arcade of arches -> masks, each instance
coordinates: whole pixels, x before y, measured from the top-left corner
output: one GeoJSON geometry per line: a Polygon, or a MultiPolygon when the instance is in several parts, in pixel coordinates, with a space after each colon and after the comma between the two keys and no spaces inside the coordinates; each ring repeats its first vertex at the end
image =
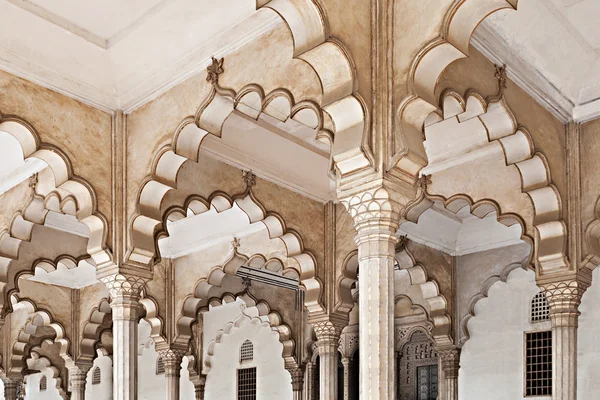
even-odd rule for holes
{"type": "MultiPolygon", "coordinates": [[[[0,20],[8,39],[0,39],[0,391],[5,399],[367,400],[592,399],[599,393],[600,278],[595,268],[600,260],[600,106],[590,98],[598,84],[581,81],[574,66],[561,81],[561,61],[569,71],[568,55],[552,62],[538,54],[540,37],[531,33],[554,18],[538,0],[376,0],[368,1],[324,0],[148,1],[129,1],[136,11],[89,0],[87,9],[56,2],[0,0],[0,20]]],[[[588,26],[579,43],[600,44],[600,29],[583,14],[568,13],[583,3],[600,13],[595,0],[572,2],[547,0],[571,27],[588,26]]],[[[567,39],[555,39],[556,51],[566,53],[567,39]]]]}

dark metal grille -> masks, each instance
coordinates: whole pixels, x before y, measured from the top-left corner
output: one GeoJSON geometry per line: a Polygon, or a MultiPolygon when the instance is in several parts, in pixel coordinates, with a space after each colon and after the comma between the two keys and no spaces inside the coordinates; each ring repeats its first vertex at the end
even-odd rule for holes
{"type": "Polygon", "coordinates": [[[157,360],[156,369],[156,374],[159,375],[164,374],[165,372],[165,368],[163,359],[160,356],[157,360]]]}
{"type": "Polygon", "coordinates": [[[43,375],[40,381],[40,392],[42,391],[46,391],[47,389],[47,377],[43,375]]]}
{"type": "Polygon", "coordinates": [[[253,359],[253,345],[251,341],[247,340],[245,340],[242,345],[240,351],[240,362],[249,361],[253,359]]]}
{"type": "Polygon", "coordinates": [[[549,309],[547,299],[544,293],[540,292],[534,296],[531,302],[531,307],[530,318],[531,322],[540,322],[549,320],[549,309]]]}
{"type": "Polygon", "coordinates": [[[539,331],[535,332],[526,333],[526,351],[525,358],[526,362],[525,379],[525,396],[543,396],[552,394],[552,331],[539,331]]]}
{"type": "Polygon", "coordinates": [[[92,380],[92,385],[96,385],[101,383],[101,371],[99,367],[95,367],[93,371],[92,380]]]}
{"type": "Polygon", "coordinates": [[[240,369],[237,371],[238,387],[238,393],[237,400],[256,400],[256,368],[247,368],[245,369],[240,369]]]}

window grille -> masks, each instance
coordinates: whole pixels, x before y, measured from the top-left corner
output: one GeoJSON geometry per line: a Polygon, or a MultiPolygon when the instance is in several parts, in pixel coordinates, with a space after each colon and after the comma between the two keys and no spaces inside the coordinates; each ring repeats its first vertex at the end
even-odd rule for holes
{"type": "Polygon", "coordinates": [[[530,322],[541,322],[549,320],[549,308],[548,304],[547,299],[544,292],[540,292],[535,295],[531,301],[530,316],[530,322]]]}
{"type": "Polygon", "coordinates": [[[253,360],[253,345],[251,341],[247,340],[245,340],[242,345],[240,351],[240,362],[248,361],[253,360]]]}
{"type": "Polygon", "coordinates": [[[47,389],[47,378],[45,375],[41,377],[40,384],[40,392],[48,390],[47,389]]]}
{"type": "Polygon", "coordinates": [[[256,367],[252,368],[240,369],[237,372],[237,385],[238,391],[237,400],[256,400],[256,367]]]}
{"type": "Polygon", "coordinates": [[[99,367],[95,367],[93,370],[92,379],[92,385],[96,385],[101,383],[101,371],[99,367]]]}
{"type": "Polygon", "coordinates": [[[160,375],[165,373],[165,368],[163,359],[160,356],[157,360],[156,367],[156,375],[160,375]]]}
{"type": "Polygon", "coordinates": [[[526,363],[525,374],[525,396],[550,396],[552,393],[552,331],[538,331],[534,332],[526,333],[526,342],[525,359],[526,363]]]}

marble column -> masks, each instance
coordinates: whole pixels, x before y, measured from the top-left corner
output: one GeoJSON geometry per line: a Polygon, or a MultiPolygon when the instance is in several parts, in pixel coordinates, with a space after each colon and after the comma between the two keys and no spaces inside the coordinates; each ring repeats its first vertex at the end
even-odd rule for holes
{"type": "Polygon", "coordinates": [[[146,280],[137,277],[118,274],[101,278],[110,292],[113,324],[113,400],[137,400],[137,371],[138,357],[137,353],[138,341],[138,311],[140,306],[139,299],[146,280]]]}
{"type": "Polygon", "coordinates": [[[460,349],[456,348],[443,348],[437,349],[437,353],[440,360],[441,368],[444,374],[444,386],[442,391],[440,400],[458,400],[458,376],[460,365],[459,366],[460,356],[460,349]]]}
{"type": "Polygon", "coordinates": [[[4,396],[5,400],[17,400],[17,394],[19,387],[22,384],[21,381],[13,380],[9,380],[11,381],[4,381],[4,396]]]}
{"type": "Polygon", "coordinates": [[[201,376],[194,384],[195,392],[195,396],[196,400],[204,400],[205,396],[205,390],[206,378],[205,376],[201,376]]]}
{"type": "Polygon", "coordinates": [[[69,368],[69,382],[71,389],[71,393],[70,400],[85,400],[85,392],[86,386],[87,374],[90,368],[89,366],[83,367],[77,366],[73,366],[69,368]]]}
{"type": "Polygon", "coordinates": [[[302,400],[303,389],[304,381],[304,368],[296,368],[290,371],[293,393],[293,400],[302,400]]]}
{"type": "Polygon", "coordinates": [[[358,247],[359,275],[358,283],[359,293],[359,330],[360,372],[360,400],[394,399],[395,393],[394,340],[394,272],[396,236],[400,218],[400,204],[384,187],[364,192],[351,198],[342,201],[353,218],[357,235],[355,239],[358,247]]]}
{"type": "Polygon", "coordinates": [[[320,383],[320,400],[337,400],[338,388],[338,359],[339,355],[338,350],[339,339],[343,326],[331,321],[317,322],[313,325],[317,338],[317,344],[319,353],[320,365],[319,377],[320,383]]]}
{"type": "Polygon", "coordinates": [[[167,349],[165,350],[159,350],[159,356],[161,357],[164,364],[165,371],[165,375],[167,382],[166,395],[165,400],[179,400],[180,396],[180,387],[181,363],[185,352],[180,350],[167,349]]]}
{"type": "Polygon", "coordinates": [[[315,391],[314,389],[315,377],[314,373],[315,369],[315,364],[312,362],[308,362],[306,365],[305,372],[306,376],[305,377],[305,386],[306,390],[305,393],[304,400],[319,400],[314,398],[315,391]]]}
{"type": "Polygon", "coordinates": [[[350,398],[350,368],[351,362],[349,358],[347,357],[342,357],[341,361],[343,366],[343,399],[345,400],[349,400],[350,398]]]}
{"type": "Polygon", "coordinates": [[[581,302],[582,295],[591,283],[591,275],[583,279],[576,279],[550,283],[540,285],[545,292],[547,297],[552,328],[552,385],[552,400],[577,400],[577,334],[579,313],[578,308],[581,302]]]}

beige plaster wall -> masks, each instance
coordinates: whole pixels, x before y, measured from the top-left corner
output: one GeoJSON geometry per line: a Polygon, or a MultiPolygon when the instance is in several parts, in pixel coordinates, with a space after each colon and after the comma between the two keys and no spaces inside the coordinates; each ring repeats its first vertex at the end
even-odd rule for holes
{"type": "Polygon", "coordinates": [[[584,125],[581,134],[581,204],[582,232],[584,232],[588,224],[595,219],[599,219],[600,215],[595,215],[595,208],[600,198],[600,120],[599,118],[584,125]]]}
{"type": "MultiPolygon", "coordinates": [[[[528,129],[533,139],[536,150],[541,152],[545,155],[550,167],[552,181],[558,189],[563,203],[563,210],[566,210],[567,199],[566,166],[566,149],[565,126],[512,81],[508,80],[505,98],[519,125],[523,126],[528,129]]],[[[470,47],[470,57],[456,61],[447,68],[442,75],[437,90],[438,99],[443,91],[449,88],[453,89],[463,96],[468,89],[473,89],[485,96],[496,95],[498,84],[494,76],[495,72],[494,65],[478,51],[470,47]]],[[[566,211],[562,216],[567,219],[566,211]]]]}
{"type": "Polygon", "coordinates": [[[0,112],[5,115],[14,115],[24,119],[33,125],[43,142],[56,146],[67,155],[73,165],[74,173],[89,182],[93,187],[98,198],[98,209],[110,222],[111,216],[111,130],[112,118],[109,114],[5,72],[0,70],[0,112]]]}

